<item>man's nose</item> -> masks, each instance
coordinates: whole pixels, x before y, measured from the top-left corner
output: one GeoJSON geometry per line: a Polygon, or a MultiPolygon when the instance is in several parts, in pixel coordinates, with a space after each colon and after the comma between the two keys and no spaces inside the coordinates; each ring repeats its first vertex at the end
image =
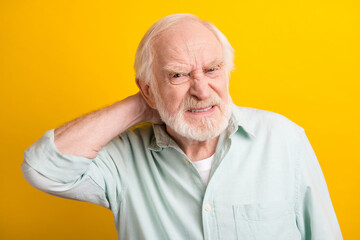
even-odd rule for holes
{"type": "Polygon", "coordinates": [[[207,99],[210,95],[209,83],[207,78],[205,77],[203,73],[201,74],[197,74],[193,76],[192,77],[191,81],[190,94],[195,97],[199,100],[203,100],[207,99]]]}

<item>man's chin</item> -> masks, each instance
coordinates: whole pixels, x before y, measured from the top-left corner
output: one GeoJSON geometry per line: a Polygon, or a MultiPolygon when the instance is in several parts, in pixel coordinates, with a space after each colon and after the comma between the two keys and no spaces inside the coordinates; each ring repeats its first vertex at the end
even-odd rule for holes
{"type": "Polygon", "coordinates": [[[193,116],[189,114],[183,113],[181,114],[179,113],[170,117],[166,114],[161,114],[164,118],[166,125],[167,132],[172,136],[177,135],[187,139],[199,141],[207,141],[219,136],[227,127],[229,122],[227,117],[224,117],[220,109],[218,109],[212,113],[205,116],[193,116]]]}
{"type": "Polygon", "coordinates": [[[215,126],[212,125],[214,124],[202,124],[196,123],[198,124],[185,124],[185,125],[182,129],[178,129],[180,130],[175,132],[180,135],[182,135],[181,136],[191,140],[202,141],[207,141],[217,137],[221,134],[224,129],[219,129],[219,125],[215,126]]]}

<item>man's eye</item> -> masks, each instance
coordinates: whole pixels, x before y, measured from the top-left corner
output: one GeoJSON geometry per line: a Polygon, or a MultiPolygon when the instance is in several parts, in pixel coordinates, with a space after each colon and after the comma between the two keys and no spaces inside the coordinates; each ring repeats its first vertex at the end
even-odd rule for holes
{"type": "Polygon", "coordinates": [[[219,68],[211,68],[206,71],[211,72],[218,70],[217,69],[219,68]]]}
{"type": "Polygon", "coordinates": [[[177,73],[178,74],[173,74],[172,77],[174,78],[178,78],[183,76],[183,74],[177,73]]]}

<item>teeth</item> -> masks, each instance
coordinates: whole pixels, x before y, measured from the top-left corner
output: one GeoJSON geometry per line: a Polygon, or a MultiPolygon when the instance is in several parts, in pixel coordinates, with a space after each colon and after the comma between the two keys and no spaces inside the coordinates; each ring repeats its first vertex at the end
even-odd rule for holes
{"type": "Polygon", "coordinates": [[[188,110],[191,112],[204,112],[209,110],[213,107],[211,106],[209,107],[204,109],[194,110],[188,110]]]}

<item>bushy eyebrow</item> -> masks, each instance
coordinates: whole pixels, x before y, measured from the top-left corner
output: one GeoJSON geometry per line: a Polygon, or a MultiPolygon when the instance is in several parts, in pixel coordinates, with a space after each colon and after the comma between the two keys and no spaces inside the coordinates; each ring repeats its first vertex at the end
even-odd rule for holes
{"type": "Polygon", "coordinates": [[[187,69],[185,67],[173,65],[166,65],[168,66],[164,66],[163,69],[164,70],[171,73],[179,73],[184,74],[188,73],[187,69]]]}
{"type": "Polygon", "coordinates": [[[224,60],[223,58],[219,58],[217,59],[216,59],[209,64],[208,63],[207,67],[204,68],[206,69],[210,69],[216,67],[220,67],[218,66],[222,67],[224,64],[224,60]]]}
{"type": "MultiPolygon", "coordinates": [[[[164,70],[168,72],[174,73],[178,73],[185,74],[189,72],[188,68],[178,65],[166,65],[168,66],[164,66],[163,69],[164,70]]],[[[220,67],[224,65],[224,59],[222,58],[218,58],[208,64],[207,65],[204,69],[209,69],[220,66],[220,67]]]]}

